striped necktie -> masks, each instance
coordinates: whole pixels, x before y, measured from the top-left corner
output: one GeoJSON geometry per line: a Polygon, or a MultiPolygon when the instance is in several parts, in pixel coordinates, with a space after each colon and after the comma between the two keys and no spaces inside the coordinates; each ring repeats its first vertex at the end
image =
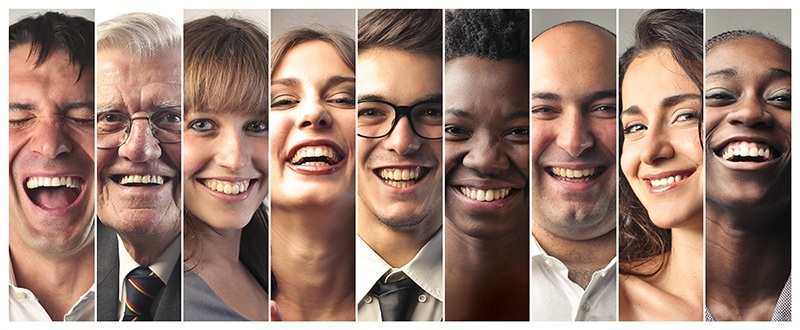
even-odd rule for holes
{"type": "Polygon", "coordinates": [[[154,299],[165,285],[163,281],[153,272],[147,267],[138,267],[130,272],[125,280],[126,300],[123,321],[151,321],[153,317],[151,309],[154,299]]]}

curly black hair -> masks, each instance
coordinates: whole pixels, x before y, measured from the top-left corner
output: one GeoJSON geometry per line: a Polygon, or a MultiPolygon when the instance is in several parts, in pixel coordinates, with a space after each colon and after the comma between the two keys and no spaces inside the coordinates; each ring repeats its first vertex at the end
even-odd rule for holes
{"type": "Polygon", "coordinates": [[[445,20],[446,24],[445,31],[445,61],[465,56],[473,56],[484,59],[497,60],[513,60],[527,64],[529,60],[530,41],[529,36],[529,11],[514,9],[455,9],[446,11],[445,20]]]}

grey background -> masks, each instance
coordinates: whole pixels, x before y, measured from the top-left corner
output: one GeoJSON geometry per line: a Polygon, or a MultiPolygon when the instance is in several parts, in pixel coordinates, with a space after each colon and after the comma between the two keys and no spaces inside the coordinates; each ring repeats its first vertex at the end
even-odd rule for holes
{"type": "Polygon", "coordinates": [[[249,20],[257,25],[265,31],[269,31],[269,9],[233,9],[229,10],[209,9],[184,9],[184,23],[197,19],[213,15],[216,15],[225,18],[235,17],[249,20]]]}
{"type": "Polygon", "coordinates": [[[9,26],[19,21],[20,19],[37,14],[42,14],[46,12],[51,11],[58,12],[74,16],[78,16],[83,17],[91,21],[95,20],[94,9],[9,9],[9,26]]]}
{"type": "Polygon", "coordinates": [[[577,20],[587,21],[596,24],[616,33],[616,10],[612,9],[534,9],[532,12],[532,32],[531,37],[533,38],[545,30],[560,23],[577,20]]]}
{"type": "Polygon", "coordinates": [[[706,12],[706,40],[720,33],[731,30],[742,29],[751,29],[770,34],[776,37],[781,41],[791,46],[791,11],[788,9],[737,9],[733,10],[725,9],[708,9],[706,12]]]}
{"type": "Polygon", "coordinates": [[[311,9],[292,10],[288,9],[273,9],[271,15],[271,29],[272,35],[276,38],[289,29],[297,27],[318,27],[338,29],[346,34],[355,38],[356,9],[321,9],[317,10],[311,9]]]}

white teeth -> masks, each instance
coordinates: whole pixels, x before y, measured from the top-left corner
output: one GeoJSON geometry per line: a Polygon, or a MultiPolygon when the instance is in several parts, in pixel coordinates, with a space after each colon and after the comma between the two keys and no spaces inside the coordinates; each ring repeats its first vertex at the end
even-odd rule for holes
{"type": "Polygon", "coordinates": [[[767,146],[762,144],[749,142],[736,142],[728,145],[723,152],[722,157],[727,160],[733,160],[734,157],[747,158],[752,158],[761,157],[764,161],[771,160],[771,155],[770,148],[767,146]]]}
{"type": "Polygon", "coordinates": [[[484,202],[490,202],[496,200],[502,199],[508,196],[510,192],[509,188],[494,189],[490,189],[486,190],[462,186],[460,189],[461,193],[471,199],[484,202]]]}
{"type": "Polygon", "coordinates": [[[124,185],[136,183],[161,185],[164,183],[164,179],[162,176],[154,175],[126,175],[121,178],[119,183],[124,185]]]}
{"type": "Polygon", "coordinates": [[[237,182],[233,182],[211,179],[206,180],[201,180],[203,184],[210,189],[215,191],[230,195],[236,195],[244,192],[248,189],[250,184],[250,180],[245,180],[237,182]]]}
{"type": "Polygon", "coordinates": [[[79,177],[64,176],[60,177],[31,177],[27,179],[25,184],[28,189],[33,189],[41,187],[59,187],[64,186],[68,188],[78,188],[80,184],[81,180],[79,177]]]}
{"type": "Polygon", "coordinates": [[[381,169],[380,173],[380,177],[385,180],[396,181],[410,181],[417,180],[420,176],[421,170],[420,166],[412,169],[405,168],[403,169],[381,169]]]}
{"type": "Polygon", "coordinates": [[[652,187],[659,187],[675,183],[687,178],[680,175],[676,175],[674,176],[666,177],[666,178],[650,180],[650,183],[652,187]]]}
{"type": "MultiPolygon", "coordinates": [[[[294,164],[300,164],[304,158],[319,157],[324,157],[332,164],[338,163],[342,158],[330,147],[326,146],[309,146],[298,149],[291,161],[294,164]]],[[[303,165],[312,166],[324,166],[329,164],[323,161],[307,161],[302,163],[303,165]]]]}
{"type": "Polygon", "coordinates": [[[594,167],[585,169],[569,169],[556,167],[552,167],[551,172],[553,174],[560,177],[570,179],[586,179],[596,173],[598,168],[594,167]]]}

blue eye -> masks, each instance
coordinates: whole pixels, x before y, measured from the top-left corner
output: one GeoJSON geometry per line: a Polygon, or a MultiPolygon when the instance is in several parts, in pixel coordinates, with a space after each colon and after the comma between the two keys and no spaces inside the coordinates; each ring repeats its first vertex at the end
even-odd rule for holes
{"type": "Polygon", "coordinates": [[[624,128],[623,133],[625,136],[629,135],[642,132],[648,128],[645,125],[641,124],[630,124],[624,128]]]}
{"type": "Polygon", "coordinates": [[[268,130],[268,126],[266,122],[260,121],[255,121],[247,124],[244,129],[246,131],[258,133],[265,132],[268,130]]]}
{"type": "Polygon", "coordinates": [[[206,119],[198,119],[189,124],[189,128],[196,131],[201,132],[206,132],[211,130],[215,128],[215,127],[214,123],[210,120],[206,119]]]}

